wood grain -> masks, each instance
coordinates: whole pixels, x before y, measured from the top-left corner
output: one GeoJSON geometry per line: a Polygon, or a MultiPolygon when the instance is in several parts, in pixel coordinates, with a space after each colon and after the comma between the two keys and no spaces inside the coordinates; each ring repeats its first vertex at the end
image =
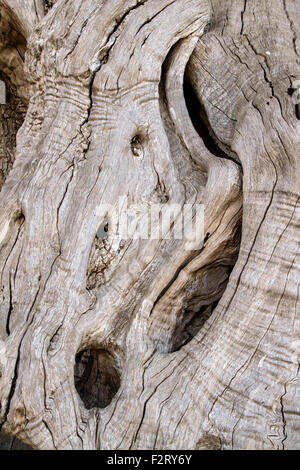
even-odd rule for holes
{"type": "Polygon", "coordinates": [[[5,72],[12,85],[24,84],[19,97],[27,107],[26,95],[30,97],[24,122],[18,133],[15,160],[1,191],[0,222],[0,263],[1,279],[0,336],[3,352],[0,380],[0,429],[37,449],[300,449],[299,420],[299,317],[300,171],[298,153],[300,124],[290,91],[293,81],[300,78],[299,47],[300,6],[296,0],[190,0],[97,1],[91,0],[40,2],[35,12],[33,2],[1,0],[0,12],[7,16],[26,46],[26,63],[5,72]],[[126,196],[131,206],[143,211],[157,203],[205,205],[204,245],[197,250],[186,250],[184,240],[114,240],[113,228],[119,221],[107,213],[108,238],[103,242],[96,236],[104,219],[101,209],[106,203],[116,207],[121,196],[126,196]]]}

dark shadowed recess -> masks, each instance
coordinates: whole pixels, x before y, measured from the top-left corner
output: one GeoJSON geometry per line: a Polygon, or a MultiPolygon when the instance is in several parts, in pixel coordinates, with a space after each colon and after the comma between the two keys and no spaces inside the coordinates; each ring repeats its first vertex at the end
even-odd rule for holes
{"type": "Polygon", "coordinates": [[[55,0],[45,0],[45,8],[46,12],[50,10],[54,4],[55,2],[55,0]]]}
{"type": "Polygon", "coordinates": [[[184,82],[184,95],[187,108],[193,125],[199,136],[200,136],[208,150],[215,156],[219,158],[223,158],[231,160],[240,165],[238,158],[231,148],[220,142],[214,132],[213,128],[210,123],[205,109],[199,101],[195,92],[186,75],[184,82]]]}
{"type": "Polygon", "coordinates": [[[5,433],[0,433],[0,450],[33,450],[31,447],[25,444],[15,437],[13,437],[3,434],[5,433]]]}
{"type": "Polygon", "coordinates": [[[87,409],[96,408],[104,408],[109,405],[118,390],[120,386],[120,373],[115,359],[111,353],[103,349],[88,349],[77,354],[75,362],[74,373],[75,387],[82,401],[87,409]]]}
{"type": "Polygon", "coordinates": [[[16,135],[24,120],[26,111],[26,107],[17,95],[16,91],[9,84],[9,82],[4,74],[0,72],[0,80],[5,83],[6,91],[6,103],[0,104],[0,191],[5,181],[5,180],[11,169],[15,158],[16,135]]]}
{"type": "MultiPolygon", "coordinates": [[[[203,285],[203,276],[198,276],[198,281],[194,281],[188,297],[185,301],[185,306],[182,311],[178,314],[177,323],[169,341],[169,345],[163,344],[162,349],[171,353],[177,351],[182,347],[190,342],[198,333],[213,313],[217,306],[228,284],[230,275],[237,261],[241,240],[241,231],[242,227],[241,220],[237,219],[237,223],[234,236],[224,248],[228,254],[223,257],[221,253],[218,254],[218,259],[212,262],[210,268],[204,276],[206,280],[203,285]]],[[[189,82],[187,73],[185,73],[183,87],[185,102],[191,121],[190,123],[194,128],[211,154],[218,158],[227,159],[233,161],[238,165],[241,166],[236,155],[231,148],[227,147],[219,141],[214,132],[213,127],[209,121],[206,110],[198,98],[190,82],[189,82]]],[[[160,100],[163,119],[173,120],[166,109],[165,103],[167,102],[165,92],[166,69],[168,62],[168,57],[163,65],[162,74],[162,78],[160,86],[160,100]]],[[[165,121],[165,128],[167,135],[171,127],[165,121]]],[[[211,235],[207,233],[204,241],[204,245],[211,235]]],[[[170,53],[172,54],[173,48],[170,53]]]]}

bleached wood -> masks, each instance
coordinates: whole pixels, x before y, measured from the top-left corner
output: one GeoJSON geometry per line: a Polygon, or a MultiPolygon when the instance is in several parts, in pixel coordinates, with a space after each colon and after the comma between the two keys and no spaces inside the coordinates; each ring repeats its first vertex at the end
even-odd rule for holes
{"type": "Polygon", "coordinates": [[[230,0],[226,2],[215,0],[74,1],[58,0],[44,17],[19,1],[0,2],[6,13],[26,43],[26,78],[22,78],[21,60],[6,77],[16,89],[22,81],[24,92],[18,94],[26,104],[30,83],[30,100],[24,124],[18,134],[15,161],[1,191],[0,228],[0,263],[1,279],[0,334],[2,352],[0,386],[0,429],[39,449],[300,449],[299,424],[299,185],[300,173],[298,153],[300,124],[290,92],[291,82],[300,76],[298,36],[300,11],[297,0],[230,0]],[[111,227],[118,222],[108,215],[108,239],[102,243],[96,235],[103,222],[101,204],[117,205],[120,195],[144,211],[152,203],[205,204],[205,244],[199,251],[187,251],[182,240],[134,240],[112,245],[111,227]],[[94,359],[89,377],[84,376],[85,364],[94,359]]]}

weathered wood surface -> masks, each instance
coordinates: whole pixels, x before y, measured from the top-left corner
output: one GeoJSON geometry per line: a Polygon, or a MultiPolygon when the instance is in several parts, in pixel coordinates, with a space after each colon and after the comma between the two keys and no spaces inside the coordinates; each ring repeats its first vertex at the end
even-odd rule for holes
{"type": "MultiPolygon", "coordinates": [[[[18,134],[15,161],[1,192],[0,227],[1,304],[0,309],[1,368],[0,389],[0,427],[35,448],[46,449],[269,449],[300,449],[299,397],[300,319],[299,229],[300,165],[298,156],[300,123],[290,91],[293,81],[300,78],[299,53],[300,4],[295,0],[157,0],[129,1],[58,0],[51,9],[45,2],[1,0],[0,12],[17,31],[15,42],[26,46],[25,76],[15,48],[11,47],[12,70],[3,70],[19,97],[28,108],[24,123],[18,134]],[[108,218],[108,239],[103,243],[95,237],[101,222],[101,204],[117,205],[120,195],[144,210],[152,203],[205,204],[205,244],[199,251],[187,251],[181,240],[133,240],[112,244],[114,221],[108,218]]],[[[0,43],[7,49],[7,31],[0,43]]],[[[0,53],[0,71],[5,62],[0,53]]]]}

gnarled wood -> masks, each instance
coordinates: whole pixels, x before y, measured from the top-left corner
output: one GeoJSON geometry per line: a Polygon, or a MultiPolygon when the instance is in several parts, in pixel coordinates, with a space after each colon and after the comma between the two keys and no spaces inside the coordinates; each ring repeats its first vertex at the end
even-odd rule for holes
{"type": "MultiPolygon", "coordinates": [[[[299,187],[300,171],[297,153],[300,125],[290,91],[293,81],[300,77],[297,30],[300,20],[300,10],[296,0],[211,1],[201,0],[56,1],[53,8],[40,1],[41,13],[21,6],[21,2],[1,0],[1,9],[27,43],[24,89],[30,84],[30,100],[24,123],[18,134],[16,158],[1,192],[0,227],[0,259],[1,281],[0,332],[2,352],[0,386],[0,429],[39,449],[231,449],[300,448],[299,425],[299,187]],[[113,231],[120,221],[110,212],[103,216],[103,204],[117,207],[120,196],[126,196],[130,206],[144,213],[153,204],[205,204],[204,244],[187,250],[185,240],[117,240],[113,231]],[[103,223],[108,229],[106,241],[97,236],[103,223]]],[[[19,66],[6,75],[13,85],[22,74],[19,66]]]]}

